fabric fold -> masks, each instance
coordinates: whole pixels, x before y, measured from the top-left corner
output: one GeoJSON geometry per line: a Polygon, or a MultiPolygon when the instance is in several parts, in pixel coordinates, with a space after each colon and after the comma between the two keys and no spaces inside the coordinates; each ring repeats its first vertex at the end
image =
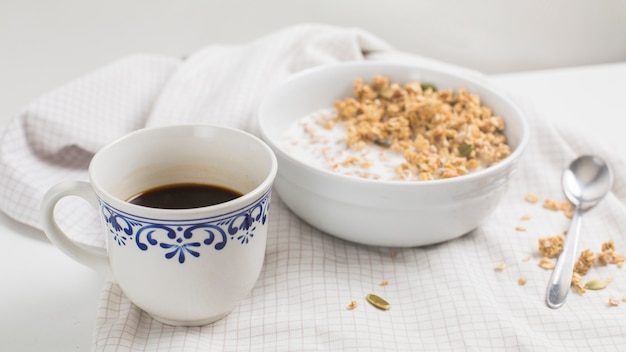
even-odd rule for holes
{"type": "MultiPolygon", "coordinates": [[[[133,130],[143,126],[162,87],[180,64],[180,60],[154,55],[134,55],[122,59],[54,90],[35,100],[25,108],[21,114],[9,123],[0,141],[0,209],[18,221],[40,229],[39,205],[46,191],[56,183],[66,180],[87,180],[87,168],[92,156],[98,149],[117,138],[133,130]]],[[[77,240],[86,245],[103,246],[104,242],[101,235],[93,230],[92,224],[98,219],[94,211],[78,200],[68,200],[60,203],[58,208],[60,224],[77,240]]]]}
{"type": "Polygon", "coordinates": [[[292,74],[311,67],[343,61],[364,60],[364,53],[390,51],[392,48],[381,40],[366,32],[357,28],[339,29],[335,27],[320,25],[302,25],[287,28],[260,38],[248,44],[240,45],[218,45],[210,46],[190,56],[167,84],[155,105],[154,110],[149,119],[147,126],[177,123],[199,123],[209,122],[242,129],[257,135],[256,110],[265,94],[269,89],[292,74]]]}

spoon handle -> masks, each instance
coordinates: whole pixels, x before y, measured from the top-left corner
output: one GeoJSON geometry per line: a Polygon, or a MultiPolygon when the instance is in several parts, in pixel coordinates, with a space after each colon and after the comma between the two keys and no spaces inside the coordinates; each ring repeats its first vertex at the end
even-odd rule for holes
{"type": "Polygon", "coordinates": [[[583,209],[580,207],[576,207],[572,220],[569,227],[565,241],[565,245],[558,259],[550,279],[546,295],[546,302],[548,306],[553,309],[560,308],[564,303],[570,289],[573,270],[578,254],[577,247],[582,219],[583,209]]]}

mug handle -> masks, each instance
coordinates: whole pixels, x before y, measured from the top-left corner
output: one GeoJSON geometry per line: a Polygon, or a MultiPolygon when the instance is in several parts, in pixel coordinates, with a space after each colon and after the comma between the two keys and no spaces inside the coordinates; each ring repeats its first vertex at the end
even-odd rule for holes
{"type": "Polygon", "coordinates": [[[67,196],[78,196],[89,202],[95,209],[99,209],[99,203],[90,183],[79,181],[66,181],[53,186],[44,196],[41,206],[41,213],[44,232],[51,242],[63,252],[74,260],[110,277],[111,277],[111,271],[108,256],[105,249],[100,250],[83,246],[72,240],[67,235],[59,226],[54,216],[54,210],[58,202],[63,198],[67,196]]]}

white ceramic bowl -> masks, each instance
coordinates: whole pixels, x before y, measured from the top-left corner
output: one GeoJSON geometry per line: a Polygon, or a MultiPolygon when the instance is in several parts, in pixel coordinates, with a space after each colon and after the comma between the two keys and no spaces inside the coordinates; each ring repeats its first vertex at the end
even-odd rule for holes
{"type": "Polygon", "coordinates": [[[477,228],[496,207],[504,194],[524,152],[529,139],[529,127],[523,113],[507,98],[481,80],[451,71],[447,72],[414,65],[367,62],[351,62],[318,67],[295,74],[270,92],[260,106],[259,117],[261,136],[274,151],[278,159],[279,169],[274,188],[285,204],[304,221],[327,233],[346,240],[369,245],[396,247],[406,247],[428,245],[456,238],[477,228]],[[335,100],[351,96],[354,79],[360,77],[369,81],[374,74],[381,74],[396,82],[418,81],[432,83],[441,89],[451,88],[455,90],[464,87],[480,96],[483,103],[504,119],[506,125],[504,133],[513,151],[511,155],[497,164],[486,169],[454,178],[426,181],[387,181],[364,179],[340,174],[314,167],[292,157],[280,147],[280,137],[294,121],[311,113],[332,107],[335,100]]]}

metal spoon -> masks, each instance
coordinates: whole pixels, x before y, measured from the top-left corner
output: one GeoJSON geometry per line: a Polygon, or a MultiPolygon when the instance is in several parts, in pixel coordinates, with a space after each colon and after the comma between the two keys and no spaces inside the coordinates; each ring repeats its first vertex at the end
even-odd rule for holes
{"type": "Polygon", "coordinates": [[[562,178],[562,185],[565,196],[576,207],[566,238],[563,250],[559,257],[551,277],[546,294],[546,302],[549,307],[555,309],[561,307],[564,303],[570,288],[573,270],[578,255],[577,246],[583,213],[597,204],[611,189],[613,181],[613,175],[607,164],[601,159],[595,156],[586,155],[576,158],[564,171],[562,178]]]}

